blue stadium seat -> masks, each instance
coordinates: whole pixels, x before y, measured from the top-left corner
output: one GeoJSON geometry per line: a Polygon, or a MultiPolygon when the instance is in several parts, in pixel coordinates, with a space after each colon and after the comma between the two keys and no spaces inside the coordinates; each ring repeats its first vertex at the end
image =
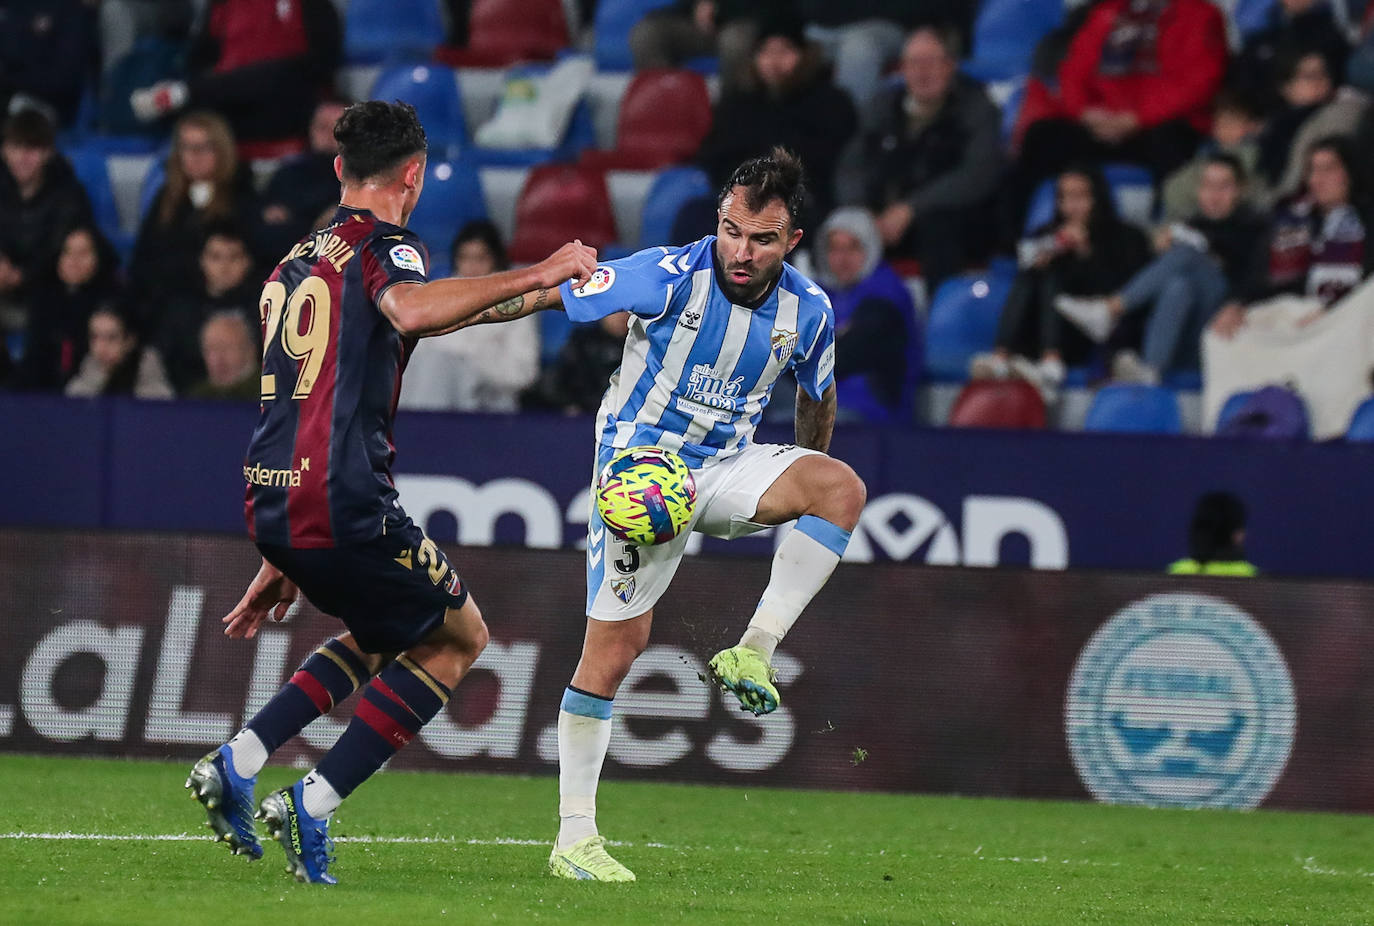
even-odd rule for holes
{"type": "Polygon", "coordinates": [[[969,363],[973,355],[993,349],[1002,309],[1010,290],[1013,273],[1002,271],[965,275],[946,280],[937,290],[931,305],[926,333],[926,372],[932,380],[944,382],[961,382],[967,378],[969,363]]]}
{"type": "Polygon", "coordinates": [[[1231,18],[1235,25],[1238,32],[1243,38],[1261,30],[1269,25],[1271,14],[1278,0],[1236,0],[1231,13],[1231,18]]]}
{"type": "Polygon", "coordinates": [[[403,61],[428,61],[435,48],[446,38],[439,0],[350,0],[344,18],[344,53],[349,64],[372,64],[403,61]]]}
{"type": "Polygon", "coordinates": [[[1217,423],[1217,430],[1221,430],[1225,425],[1232,421],[1249,400],[1255,395],[1255,390],[1234,393],[1225,400],[1218,414],[1217,423]]]}
{"type": "Polygon", "coordinates": [[[109,174],[105,151],[97,147],[81,147],[67,149],[64,153],[90,198],[95,221],[102,234],[124,255],[131,243],[122,231],[117,203],[109,174]]]}
{"type": "Polygon", "coordinates": [[[467,146],[469,137],[456,72],[451,68],[430,64],[392,66],[379,75],[372,88],[371,98],[389,101],[398,99],[414,106],[425,130],[432,151],[444,158],[458,157],[467,146]]]}
{"type": "Polygon", "coordinates": [[[552,365],[557,359],[558,353],[571,335],[573,325],[564,311],[545,311],[538,314],[541,335],[540,364],[544,367],[552,365]]]}
{"type": "Polygon", "coordinates": [[[1374,442],[1374,396],[1363,401],[1357,408],[1353,415],[1346,434],[1346,440],[1353,442],[1374,442]]]}
{"type": "Polygon", "coordinates": [[[467,222],[488,217],[485,201],[476,167],[464,160],[450,161],[430,161],[427,166],[423,193],[408,223],[408,227],[417,234],[429,249],[431,261],[430,273],[432,277],[446,276],[451,270],[450,250],[455,235],[467,222]]]}
{"type": "Polygon", "coordinates": [[[1097,392],[1087,413],[1084,430],[1104,432],[1174,434],[1182,433],[1182,424],[1177,399],[1172,391],[1162,386],[1117,383],[1104,386],[1097,392]]]}
{"type": "Polygon", "coordinates": [[[962,67],[964,73],[983,81],[1007,80],[1028,74],[1035,48],[1039,41],[1062,22],[1064,14],[1064,0],[984,0],[973,27],[972,56],[962,67]]]}
{"type": "Polygon", "coordinates": [[[658,246],[674,246],[687,243],[672,240],[673,227],[682,207],[686,202],[709,195],[712,187],[704,171],[694,167],[669,168],[660,172],[649,189],[644,201],[641,224],[640,246],[644,248],[658,246]]]}
{"type": "Polygon", "coordinates": [[[629,71],[634,68],[629,45],[629,36],[633,26],[648,13],[672,4],[675,0],[600,0],[595,13],[594,26],[595,44],[594,53],[598,71],[629,71]]]}
{"type": "MultiPolygon", "coordinates": [[[[1111,164],[1103,167],[1103,174],[1111,190],[1118,214],[1125,220],[1143,224],[1152,220],[1155,207],[1154,180],[1147,168],[1131,164],[1111,164]]],[[[1023,232],[1028,233],[1052,220],[1055,208],[1055,190],[1054,179],[1048,179],[1037,188],[1028,207],[1023,232]]]]}

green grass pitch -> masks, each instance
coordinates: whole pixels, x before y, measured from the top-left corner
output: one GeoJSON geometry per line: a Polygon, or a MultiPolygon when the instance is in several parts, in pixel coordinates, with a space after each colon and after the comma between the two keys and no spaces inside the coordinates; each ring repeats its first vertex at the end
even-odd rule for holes
{"type": "MultiPolygon", "coordinates": [[[[1196,924],[1353,924],[1374,922],[1374,817],[1275,813],[1176,812],[1066,803],[604,782],[601,792],[600,826],[641,880],[633,885],[558,882],[544,872],[555,816],[556,780],[452,774],[385,773],[362,787],[337,816],[339,886],[298,885],[288,878],[274,844],[260,863],[236,857],[204,835],[201,810],[181,788],[190,764],[1,756],[0,761],[0,923],[479,923],[643,923],[1196,924]],[[87,834],[101,838],[39,838],[27,834],[87,834]]],[[[268,768],[259,789],[291,781],[292,769],[268,768]]]]}

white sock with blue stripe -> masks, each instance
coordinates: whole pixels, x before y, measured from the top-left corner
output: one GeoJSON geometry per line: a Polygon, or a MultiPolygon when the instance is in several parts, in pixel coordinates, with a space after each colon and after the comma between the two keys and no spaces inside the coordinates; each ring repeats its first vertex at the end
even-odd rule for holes
{"type": "Polygon", "coordinates": [[[595,819],[596,792],[610,737],[613,700],[604,698],[569,687],[564,694],[558,720],[559,781],[560,799],[560,830],[555,844],[557,849],[564,849],[581,840],[597,834],[595,819]]]}
{"type": "Polygon", "coordinates": [[[780,544],[775,554],[770,579],[747,630],[740,643],[761,652],[771,661],[774,650],[806,607],[828,580],[849,542],[850,532],[820,517],[805,515],[798,519],[796,526],[780,544]]]}

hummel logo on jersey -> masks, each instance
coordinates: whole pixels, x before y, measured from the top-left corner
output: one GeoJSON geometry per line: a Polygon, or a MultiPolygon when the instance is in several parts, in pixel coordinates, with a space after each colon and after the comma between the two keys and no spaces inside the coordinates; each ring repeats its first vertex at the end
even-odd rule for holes
{"type": "Polygon", "coordinates": [[[679,320],[679,325],[693,331],[699,330],[699,325],[703,314],[701,310],[688,308],[683,311],[679,320]]]}

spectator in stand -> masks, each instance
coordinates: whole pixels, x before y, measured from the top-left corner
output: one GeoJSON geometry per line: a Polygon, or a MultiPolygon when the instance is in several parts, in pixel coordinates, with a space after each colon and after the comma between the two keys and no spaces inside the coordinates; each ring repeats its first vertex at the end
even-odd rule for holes
{"type": "Polygon", "coordinates": [[[1200,575],[1242,577],[1255,577],[1258,573],[1256,567],[1247,561],[1244,546],[1247,512],[1245,505],[1237,496],[1229,492],[1215,491],[1206,493],[1197,502],[1189,529],[1188,538],[1189,557],[1170,563],[1167,572],[1176,575],[1200,575]]]}
{"type": "Polygon", "coordinates": [[[1207,0],[1106,0],[1095,6],[1071,44],[1059,70],[1062,117],[1044,119],[1028,127],[1008,190],[1013,202],[1011,221],[1016,228],[1030,196],[1043,178],[1057,174],[1069,162],[1129,162],[1148,166],[1160,180],[1189,160],[1209,124],[1211,104],[1224,76],[1227,60],[1225,23],[1218,9],[1207,0]]]}
{"type": "Polygon", "coordinates": [[[1214,110],[1210,138],[1188,164],[1171,174],[1163,183],[1161,192],[1164,218],[1168,221],[1186,221],[1193,216],[1198,206],[1197,195],[1202,174],[1213,161],[1214,155],[1223,154],[1235,158],[1243,170],[1246,181],[1241,195],[1247,203],[1257,208],[1267,206],[1270,194],[1267,186],[1257,170],[1260,155],[1259,138],[1264,125],[1263,113],[1252,99],[1231,91],[1222,91],[1218,96],[1214,110]]]}
{"type": "Polygon", "coordinates": [[[536,384],[522,395],[521,408],[527,410],[560,410],[566,415],[594,414],[599,408],[610,378],[620,366],[630,322],[629,312],[620,312],[604,317],[595,323],[575,326],[569,337],[560,350],[555,363],[544,370],[536,384]]]}
{"type": "Polygon", "coordinates": [[[1295,52],[1278,66],[1282,79],[1280,90],[1281,105],[1270,116],[1260,137],[1260,158],[1258,167],[1269,184],[1274,185],[1281,180],[1297,135],[1307,122],[1333,98],[1335,87],[1323,56],[1315,52],[1295,52]]]}
{"type": "Polygon", "coordinates": [[[832,84],[818,48],[804,38],[801,20],[780,17],[761,24],[754,47],[751,66],[752,88],[725,93],[717,104],[711,130],[698,157],[715,185],[723,184],[740,162],[780,144],[798,154],[807,170],[812,196],[807,210],[813,218],[825,215],[834,202],[836,170],[841,151],[858,124],[850,97],[832,84]]]}
{"type": "Polygon", "coordinates": [[[841,182],[842,197],[848,202],[863,202],[876,212],[878,229],[889,254],[917,259],[930,289],[974,259],[984,256],[996,237],[990,217],[1001,168],[1000,112],[977,82],[958,74],[959,51],[951,28],[920,27],[909,36],[901,52],[902,84],[879,96],[873,125],[847,159],[841,182]]]}
{"type": "Polygon", "coordinates": [[[1157,258],[1129,280],[1117,293],[1102,300],[1061,294],[1055,302],[1057,310],[1076,325],[1095,343],[1106,343],[1127,313],[1145,313],[1143,361],[1131,350],[1122,350],[1113,360],[1113,377],[1123,381],[1159,383],[1161,374],[1175,368],[1198,369],[1198,345],[1202,332],[1214,314],[1255,272],[1254,263],[1266,230],[1263,218],[1242,200],[1246,171],[1236,157],[1220,152],[1208,156],[1195,191],[1195,213],[1188,222],[1164,226],[1156,236],[1157,258]]]}
{"type": "Polygon", "coordinates": [[[175,397],[156,350],[142,346],[131,318],[112,306],[107,305],[97,308],[91,315],[88,324],[88,351],[79,368],[77,375],[68,382],[64,390],[66,395],[77,397],[128,395],[145,399],[167,399],[175,397]]]}
{"type": "MultiPolygon", "coordinates": [[[[538,317],[527,317],[503,324],[481,325],[420,341],[408,362],[399,403],[403,408],[508,413],[518,411],[520,393],[535,382],[539,375],[540,326],[538,317]]],[[[488,220],[471,221],[460,230],[452,246],[452,262],[456,277],[478,277],[505,270],[510,266],[499,231],[488,220]]]]}
{"type": "Polygon", "coordinates": [[[331,0],[211,0],[190,47],[187,81],[164,81],[135,91],[129,100],[136,116],[150,122],[185,109],[211,109],[227,117],[239,141],[275,141],[298,137],[318,99],[332,88],[333,75],[340,62],[342,35],[338,12],[331,0]]]}
{"type": "Polygon", "coordinates": [[[24,328],[24,308],[29,296],[27,283],[52,273],[67,230],[90,219],[90,200],[67,160],[55,151],[56,132],[53,123],[39,111],[27,108],[7,118],[0,132],[0,212],[5,218],[0,227],[0,249],[7,259],[0,261],[0,301],[17,308],[0,318],[0,328],[9,333],[24,328]]]}
{"type": "Polygon", "coordinates": [[[922,361],[920,329],[912,299],[900,276],[882,258],[883,246],[873,217],[866,210],[852,207],[835,211],[821,227],[815,247],[818,280],[830,298],[835,313],[835,376],[838,402],[837,420],[911,425],[914,417],[914,397],[922,361]]]}
{"type": "Polygon", "coordinates": [[[1221,337],[1230,339],[1243,331],[1247,321],[1247,305],[1284,294],[1314,297],[1327,309],[1351,291],[1374,269],[1374,247],[1368,239],[1369,215],[1363,191],[1359,187],[1350,149],[1343,139],[1328,139],[1315,146],[1309,156],[1306,189],[1300,197],[1280,203],[1274,211],[1267,235],[1263,240],[1264,258],[1256,262],[1254,273],[1217,314],[1209,328],[1221,337]]]}
{"type": "Polygon", "coordinates": [[[1277,90],[1289,77],[1288,70],[1293,59],[1308,51],[1322,55],[1328,75],[1338,78],[1345,73],[1346,61],[1350,53],[1350,44],[1337,22],[1331,6],[1326,0],[1278,0],[1269,11],[1269,25],[1247,38],[1228,75],[1228,84],[1240,91],[1255,95],[1271,109],[1282,105],[1277,90]]]}
{"type": "Polygon", "coordinates": [[[263,194],[258,252],[273,258],[285,253],[296,241],[311,231],[314,218],[339,201],[339,182],[334,172],[334,161],[338,148],[332,129],[347,105],[337,100],[326,100],[316,106],[309,128],[309,150],[276,168],[263,194]]]}
{"type": "MultiPolygon", "coordinates": [[[[1274,200],[1299,194],[1303,188],[1309,156],[1312,149],[1318,142],[1335,137],[1354,139],[1364,118],[1371,108],[1371,97],[1364,92],[1348,86],[1336,87],[1329,100],[1304,121],[1291,142],[1282,174],[1274,190],[1274,200]]],[[[1362,151],[1370,150],[1352,141],[1353,150],[1362,151]]],[[[1366,189],[1371,189],[1369,185],[1361,185],[1366,189]]]]}
{"type": "Polygon", "coordinates": [[[25,350],[16,374],[15,387],[26,390],[57,391],[73,376],[86,354],[89,318],[96,309],[105,305],[118,305],[123,292],[118,279],[117,258],[111,245],[92,224],[81,224],[66,233],[53,272],[34,282],[33,307],[25,337],[25,350]]]}
{"type": "Polygon", "coordinates": [[[94,4],[81,0],[8,0],[0,5],[0,113],[13,112],[26,106],[39,106],[64,126],[72,125],[88,80],[96,70],[93,64],[98,58],[98,34],[94,4]]]}
{"type": "Polygon", "coordinates": [[[237,313],[254,331],[260,327],[259,299],[262,279],[254,272],[254,265],[246,237],[236,226],[224,221],[206,228],[199,260],[200,284],[195,291],[186,291],[172,295],[161,309],[152,315],[152,342],[158,350],[174,388],[182,395],[206,376],[202,347],[202,328],[210,317],[225,313],[237,313]]]}
{"type": "MultiPolygon", "coordinates": [[[[1095,345],[1075,327],[1067,324],[1055,307],[1058,295],[1103,296],[1117,291],[1149,261],[1150,247],[1142,231],[1118,218],[1106,181],[1095,166],[1070,167],[1056,179],[1056,207],[1053,219],[1033,232],[1018,248],[1019,271],[1003,310],[994,353],[975,356],[971,371],[975,378],[1002,378],[1014,374],[1031,381],[1052,401],[1066,374],[1066,364],[1077,364],[1089,359],[1095,345]]],[[[1134,326],[1121,325],[1115,332],[1108,349],[1132,346],[1139,333],[1134,326]]]]}
{"type": "Polygon", "coordinates": [[[220,311],[207,318],[200,332],[200,342],[205,378],[185,393],[188,398],[223,400],[260,401],[261,393],[260,377],[261,365],[258,338],[240,311],[220,311]]]}
{"type": "Polygon", "coordinates": [[[178,293],[196,292],[200,285],[200,258],[208,226],[229,221],[241,228],[251,228],[259,213],[249,170],[239,162],[230,128],[223,118],[213,113],[200,112],[187,115],[178,120],[166,166],[166,179],[143,220],[132,255],[129,276],[135,310],[141,318],[155,318],[156,308],[178,293]]]}
{"type": "Polygon", "coordinates": [[[696,58],[718,56],[723,93],[727,93],[749,85],[750,62],[759,22],[789,12],[790,4],[787,0],[679,0],[669,6],[649,12],[631,30],[629,44],[636,70],[679,67],[696,58]]]}

